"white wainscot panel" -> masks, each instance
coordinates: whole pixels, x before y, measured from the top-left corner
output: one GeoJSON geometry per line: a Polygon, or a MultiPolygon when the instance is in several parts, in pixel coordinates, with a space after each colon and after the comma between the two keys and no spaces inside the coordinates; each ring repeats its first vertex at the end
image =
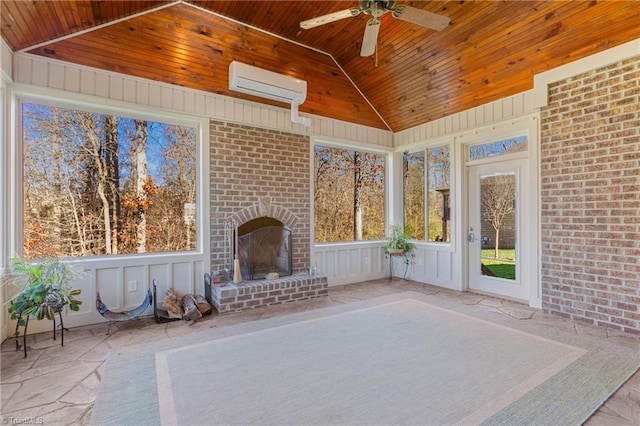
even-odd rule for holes
{"type": "Polygon", "coordinates": [[[120,267],[108,267],[102,268],[98,267],[95,270],[96,291],[100,293],[101,300],[111,309],[119,309],[123,307],[122,288],[122,272],[120,267]]]}
{"type": "Polygon", "coordinates": [[[429,277],[436,278],[438,275],[438,252],[439,251],[435,250],[425,249],[426,259],[426,275],[429,277]]]}
{"type": "Polygon", "coordinates": [[[356,267],[360,265],[351,265],[347,258],[348,248],[345,248],[335,251],[336,257],[336,272],[337,276],[344,277],[351,275],[350,272],[350,266],[354,266],[356,267]]]}
{"type": "Polygon", "coordinates": [[[426,250],[417,248],[413,252],[412,266],[413,268],[413,274],[417,276],[423,276],[427,274],[427,262],[426,260],[427,254],[426,250]]]}
{"type": "Polygon", "coordinates": [[[151,282],[156,281],[157,287],[157,296],[159,300],[164,300],[167,291],[171,286],[171,278],[169,264],[163,263],[165,264],[154,264],[149,266],[149,277],[151,282]]]}
{"type": "Polygon", "coordinates": [[[439,246],[435,245],[418,245],[414,251],[410,269],[409,277],[413,280],[425,283],[453,289],[460,290],[462,286],[461,281],[461,274],[454,274],[454,264],[459,261],[459,256],[446,245],[439,246]]]}
{"type": "Polygon", "coordinates": [[[193,293],[194,289],[194,281],[192,263],[188,262],[184,262],[182,263],[173,263],[172,268],[172,286],[175,292],[181,295],[193,293]]]}
{"type": "MultiPolygon", "coordinates": [[[[167,288],[171,287],[181,294],[197,292],[204,295],[203,276],[208,260],[208,254],[180,254],[103,258],[91,258],[79,260],[73,264],[86,272],[77,282],[73,283],[73,288],[79,288],[82,292],[78,299],[82,301],[81,310],[77,312],[67,311],[64,315],[64,323],[66,327],[74,327],[98,323],[107,321],[96,311],[96,296],[99,291],[102,301],[113,311],[128,310],[137,307],[144,299],[147,289],[152,287],[152,278],[158,281],[158,295],[160,300],[164,299],[167,288]],[[136,290],[129,292],[129,283],[132,279],[136,281],[136,290]]],[[[29,321],[29,334],[40,332],[50,332],[52,325],[50,321],[29,321]]],[[[14,333],[15,323],[6,325],[8,333],[14,333]]],[[[150,306],[143,315],[152,315],[154,310],[150,306]]]]}
{"type": "Polygon", "coordinates": [[[438,261],[438,272],[437,276],[438,280],[452,281],[452,257],[450,252],[446,251],[437,251],[438,261]]]}
{"type": "Polygon", "coordinates": [[[372,260],[371,265],[370,273],[374,275],[380,275],[386,272],[386,266],[384,252],[382,244],[379,246],[374,246],[369,249],[370,255],[370,259],[372,260]]]}
{"type": "Polygon", "coordinates": [[[194,283],[194,292],[197,294],[204,295],[204,273],[209,271],[210,268],[207,266],[205,270],[205,263],[201,261],[193,262],[193,267],[194,275],[193,279],[194,283]]]}
{"type": "Polygon", "coordinates": [[[349,272],[354,272],[359,274],[363,273],[366,267],[364,260],[364,258],[360,259],[360,257],[362,250],[355,248],[351,248],[346,251],[346,257],[348,265],[352,265],[358,268],[354,271],[346,271],[349,272]]]}
{"type": "Polygon", "coordinates": [[[96,295],[93,271],[88,269],[86,269],[73,281],[69,284],[72,288],[81,290],[81,294],[75,299],[82,301],[79,311],[75,312],[70,310],[66,310],[69,315],[74,315],[90,313],[96,309],[91,306],[95,304],[96,295]]]}
{"type": "Polygon", "coordinates": [[[145,297],[148,288],[146,284],[147,280],[145,275],[146,267],[137,265],[124,268],[124,277],[122,285],[122,291],[125,309],[131,309],[141,304],[145,297]]]}
{"type": "Polygon", "coordinates": [[[327,276],[328,280],[330,281],[337,276],[335,265],[335,250],[324,247],[320,248],[316,247],[315,256],[315,264],[317,268],[317,273],[324,276],[327,276]]]}
{"type": "Polygon", "coordinates": [[[321,244],[314,246],[314,258],[319,274],[327,276],[329,286],[341,285],[382,278],[388,274],[386,266],[387,264],[382,253],[382,241],[362,242],[327,244],[321,244]]]}

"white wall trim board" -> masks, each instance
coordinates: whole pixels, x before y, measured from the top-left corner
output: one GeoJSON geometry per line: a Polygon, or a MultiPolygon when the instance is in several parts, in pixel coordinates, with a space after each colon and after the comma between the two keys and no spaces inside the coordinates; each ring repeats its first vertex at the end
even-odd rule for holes
{"type": "Polygon", "coordinates": [[[13,71],[13,54],[8,46],[4,40],[5,39],[0,38],[0,77],[8,82],[12,82],[13,71]]]}
{"type": "Polygon", "coordinates": [[[358,142],[390,147],[393,143],[392,131],[384,130],[310,114],[302,114],[312,119],[312,125],[308,128],[290,121],[290,108],[272,106],[158,82],[42,57],[26,53],[14,54],[13,73],[16,84],[51,88],[64,91],[66,96],[70,93],[77,93],[115,101],[119,101],[171,111],[253,126],[302,134],[319,135],[358,142]]]}
{"type": "Polygon", "coordinates": [[[403,149],[422,142],[455,134],[480,127],[527,115],[536,111],[533,105],[533,91],[529,90],[524,92],[445,117],[398,132],[393,135],[394,147],[403,149]]]}

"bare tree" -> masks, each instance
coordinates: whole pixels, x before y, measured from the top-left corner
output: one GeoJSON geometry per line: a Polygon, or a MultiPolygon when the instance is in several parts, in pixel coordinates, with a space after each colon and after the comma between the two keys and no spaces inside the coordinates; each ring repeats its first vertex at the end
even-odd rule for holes
{"type": "MultiPolygon", "coordinates": [[[[371,200],[377,199],[374,193],[378,195],[383,194],[384,182],[384,163],[378,155],[370,153],[354,151],[350,151],[347,153],[351,161],[353,177],[353,220],[354,240],[358,241],[363,240],[365,229],[364,221],[369,212],[373,210],[377,213],[375,217],[379,219],[381,225],[384,221],[384,205],[381,201],[376,205],[371,205],[371,200]]],[[[375,232],[370,224],[367,228],[367,232],[372,236],[377,232],[381,232],[380,237],[385,233],[382,227],[375,232]]]]}
{"type": "Polygon", "coordinates": [[[112,236],[111,229],[111,205],[108,198],[108,175],[107,166],[103,152],[104,148],[103,143],[103,138],[98,133],[94,114],[79,112],[83,120],[83,126],[87,139],[87,149],[96,169],[98,182],[97,183],[97,193],[102,205],[103,224],[106,254],[112,254],[112,245],[111,240],[112,236]]]}
{"type": "Polygon", "coordinates": [[[23,255],[29,259],[50,255],[75,256],[193,249],[196,233],[191,216],[186,220],[185,208],[196,203],[197,179],[196,135],[193,128],[144,121],[83,111],[32,104],[23,104],[24,216],[23,255]],[[155,167],[149,171],[147,164],[147,147],[155,167]]]}
{"type": "Polygon", "coordinates": [[[119,165],[118,156],[118,118],[109,114],[105,118],[105,159],[107,194],[107,198],[111,208],[110,227],[111,233],[110,237],[111,243],[111,254],[118,254],[118,240],[120,217],[119,165]]]}
{"type": "Polygon", "coordinates": [[[196,203],[196,149],[194,129],[180,126],[168,126],[164,132],[164,138],[169,142],[162,151],[164,161],[161,163],[160,176],[164,183],[162,189],[152,188],[156,191],[160,191],[154,196],[161,196],[162,203],[150,203],[147,213],[148,221],[153,221],[151,232],[147,232],[148,244],[150,238],[154,247],[160,247],[166,250],[190,250],[194,248],[196,239],[194,223],[195,218],[188,217],[187,206],[196,203]],[[156,232],[157,223],[163,224],[165,230],[156,232]]]}
{"type": "Polygon", "coordinates": [[[353,201],[354,235],[353,237],[355,241],[361,241],[363,232],[362,229],[362,207],[361,203],[362,197],[362,193],[365,176],[363,168],[364,166],[364,159],[362,158],[364,154],[354,150],[352,157],[353,161],[353,173],[354,181],[353,186],[354,190],[353,195],[353,201]]]}
{"type": "Polygon", "coordinates": [[[316,175],[314,196],[316,241],[321,242],[360,240],[378,238],[384,236],[384,157],[375,154],[318,146],[315,150],[315,169],[316,175]]]}
{"type": "Polygon", "coordinates": [[[495,231],[495,238],[494,257],[499,258],[499,244],[500,230],[506,217],[515,212],[515,176],[511,174],[482,177],[481,182],[481,214],[482,218],[490,223],[495,231]]]}
{"type": "Polygon", "coordinates": [[[138,204],[138,208],[136,214],[136,248],[138,253],[144,253],[146,250],[146,229],[147,225],[146,214],[146,210],[148,206],[147,191],[148,182],[147,169],[147,160],[146,156],[148,129],[146,121],[140,120],[135,120],[136,127],[134,140],[132,142],[132,149],[134,157],[135,171],[135,197],[138,204]]]}
{"type": "Polygon", "coordinates": [[[424,227],[425,219],[425,181],[424,176],[425,170],[424,151],[417,152],[405,155],[403,160],[404,166],[403,187],[404,191],[404,223],[406,232],[416,239],[421,240],[425,238],[425,231],[424,227]]]}

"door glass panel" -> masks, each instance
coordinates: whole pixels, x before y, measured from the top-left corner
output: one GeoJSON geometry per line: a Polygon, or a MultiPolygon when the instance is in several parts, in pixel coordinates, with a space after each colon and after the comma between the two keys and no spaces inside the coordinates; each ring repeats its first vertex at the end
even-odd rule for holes
{"type": "Polygon", "coordinates": [[[516,173],[495,173],[497,174],[484,175],[480,177],[480,193],[481,201],[480,205],[481,241],[481,271],[483,275],[512,280],[516,280],[516,248],[517,244],[516,221],[516,173]]]}

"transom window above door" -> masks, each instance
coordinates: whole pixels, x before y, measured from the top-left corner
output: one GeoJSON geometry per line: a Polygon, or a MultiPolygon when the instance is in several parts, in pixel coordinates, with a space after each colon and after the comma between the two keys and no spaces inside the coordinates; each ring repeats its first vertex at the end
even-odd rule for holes
{"type": "Polygon", "coordinates": [[[517,137],[469,146],[468,151],[468,159],[471,161],[489,158],[521,152],[527,151],[528,147],[528,140],[527,136],[519,136],[517,137]]]}

